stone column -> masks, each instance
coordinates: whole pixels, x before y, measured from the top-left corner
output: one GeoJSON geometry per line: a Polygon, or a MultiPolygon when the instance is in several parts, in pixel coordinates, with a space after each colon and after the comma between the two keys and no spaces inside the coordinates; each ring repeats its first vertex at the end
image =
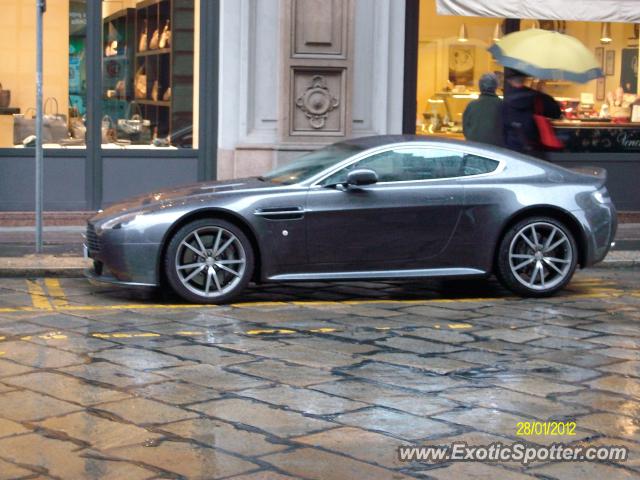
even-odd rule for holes
{"type": "Polygon", "coordinates": [[[352,122],[352,83],[354,48],[354,0],[281,0],[281,84],[279,108],[280,112],[280,138],[283,143],[308,144],[331,143],[350,135],[352,122]]]}

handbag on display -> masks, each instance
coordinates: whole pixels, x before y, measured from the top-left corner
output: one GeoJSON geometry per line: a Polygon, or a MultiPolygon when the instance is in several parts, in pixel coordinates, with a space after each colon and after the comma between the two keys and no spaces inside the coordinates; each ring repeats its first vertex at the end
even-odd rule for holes
{"type": "Polygon", "coordinates": [[[153,33],[151,39],[149,43],[149,49],[151,50],[155,50],[159,48],[159,40],[160,34],[159,29],[156,29],[153,33]]]}
{"type": "Polygon", "coordinates": [[[154,101],[158,101],[159,97],[159,84],[157,80],[153,82],[151,93],[151,99],[154,101]]]}
{"type": "Polygon", "coordinates": [[[113,119],[109,115],[105,115],[102,119],[101,126],[101,143],[104,144],[113,143],[117,140],[115,126],[113,119]]]}
{"type": "Polygon", "coordinates": [[[147,99],[147,76],[144,72],[144,66],[141,66],[136,73],[135,78],[135,98],[142,99],[147,99]]]}
{"type": "MultiPolygon", "coordinates": [[[[43,111],[42,134],[42,140],[43,144],[60,143],[64,140],[69,138],[69,128],[66,115],[60,114],[58,110],[58,103],[55,98],[50,97],[45,100],[43,111]],[[48,114],[47,109],[50,104],[55,105],[55,112],[48,114]]],[[[24,115],[20,114],[14,114],[13,118],[14,124],[13,141],[14,145],[22,144],[26,138],[35,135],[36,128],[35,109],[29,108],[24,115]],[[26,114],[33,111],[31,119],[26,114]]]]}
{"type": "Polygon", "coordinates": [[[109,42],[105,48],[105,57],[108,57],[115,56],[119,53],[117,52],[118,44],[117,39],[113,41],[109,42]]]}
{"type": "Polygon", "coordinates": [[[118,119],[116,132],[118,140],[127,140],[137,144],[149,144],[151,141],[151,121],[143,118],[142,110],[136,102],[131,102],[128,107],[127,111],[126,118],[122,119],[118,119]]]}
{"type": "Polygon", "coordinates": [[[544,116],[543,102],[541,97],[537,96],[534,102],[534,111],[533,118],[538,130],[541,145],[550,150],[559,150],[564,148],[564,144],[557,136],[550,119],[544,116]]]}
{"type": "Polygon", "coordinates": [[[8,108],[10,104],[11,94],[10,90],[4,90],[1,83],[0,84],[0,108],[8,108]]]}
{"type": "Polygon", "coordinates": [[[162,49],[170,47],[171,39],[170,20],[167,20],[167,21],[162,32],[159,43],[159,48],[162,49]]]}
{"type": "Polygon", "coordinates": [[[43,127],[43,143],[52,143],[59,144],[61,141],[69,138],[69,128],[66,115],[59,113],[58,101],[55,97],[50,97],[45,100],[43,111],[44,111],[42,129],[43,127]],[[51,114],[46,113],[49,105],[55,106],[55,110],[51,114]]]}
{"type": "Polygon", "coordinates": [[[162,99],[162,100],[166,102],[171,100],[171,95],[172,95],[171,91],[171,87],[169,87],[164,93],[162,99]]]}
{"type": "Polygon", "coordinates": [[[21,145],[26,138],[35,135],[35,109],[29,107],[24,114],[13,114],[13,141],[14,145],[21,145]],[[32,116],[30,119],[27,115],[32,111],[32,116]]]}
{"type": "Polygon", "coordinates": [[[79,114],[77,107],[69,108],[70,112],[69,117],[69,130],[72,139],[81,141],[82,144],[85,141],[86,133],[86,128],[85,123],[83,119],[79,114]]]}
{"type": "Polygon", "coordinates": [[[138,50],[139,52],[143,52],[147,50],[148,48],[148,26],[147,21],[145,18],[143,30],[140,37],[139,41],[138,50]]]}
{"type": "Polygon", "coordinates": [[[114,89],[116,97],[121,98],[125,98],[126,94],[126,88],[125,81],[123,80],[118,80],[116,84],[114,89]]]}

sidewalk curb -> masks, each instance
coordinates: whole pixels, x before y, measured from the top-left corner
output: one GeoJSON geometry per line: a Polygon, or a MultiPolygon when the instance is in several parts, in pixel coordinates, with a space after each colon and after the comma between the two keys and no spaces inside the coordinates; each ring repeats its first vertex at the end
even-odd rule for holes
{"type": "Polygon", "coordinates": [[[0,268],[0,278],[32,278],[45,277],[49,278],[53,277],[60,278],[81,278],[86,267],[79,268],[75,267],[61,268],[50,267],[16,268],[0,268]]]}
{"type": "Polygon", "coordinates": [[[613,260],[611,261],[604,261],[595,265],[589,268],[605,269],[626,268],[636,268],[640,267],[640,260],[613,260]]]}

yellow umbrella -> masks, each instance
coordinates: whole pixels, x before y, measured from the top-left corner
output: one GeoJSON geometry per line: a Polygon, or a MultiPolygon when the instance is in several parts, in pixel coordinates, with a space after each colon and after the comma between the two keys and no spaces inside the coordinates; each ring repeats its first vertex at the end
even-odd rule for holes
{"type": "Polygon", "coordinates": [[[514,69],[536,78],[551,80],[565,80],[583,83],[604,76],[600,66],[592,52],[576,38],[556,32],[537,29],[530,29],[512,33],[505,36],[497,43],[491,46],[489,50],[496,60],[506,67],[514,69]]]}

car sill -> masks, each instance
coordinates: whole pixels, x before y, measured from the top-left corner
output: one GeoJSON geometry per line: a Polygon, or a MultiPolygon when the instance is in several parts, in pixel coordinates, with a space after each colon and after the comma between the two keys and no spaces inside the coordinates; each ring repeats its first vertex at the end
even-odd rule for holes
{"type": "Polygon", "coordinates": [[[329,280],[370,279],[393,279],[416,278],[486,275],[486,271],[470,268],[437,268],[435,269],[388,270],[372,271],[356,271],[334,272],[310,273],[281,274],[268,277],[268,281],[306,281],[329,280]]]}

